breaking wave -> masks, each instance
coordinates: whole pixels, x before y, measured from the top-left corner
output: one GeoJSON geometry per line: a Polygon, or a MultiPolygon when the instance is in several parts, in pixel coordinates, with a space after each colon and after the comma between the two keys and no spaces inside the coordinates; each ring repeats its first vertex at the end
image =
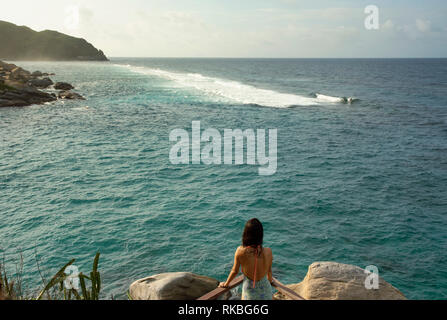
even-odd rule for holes
{"type": "Polygon", "coordinates": [[[295,106],[310,106],[331,103],[346,103],[350,101],[345,98],[339,98],[321,95],[319,94],[314,97],[309,97],[292,94],[284,93],[266,89],[257,88],[253,86],[230,80],[205,76],[198,73],[182,73],[144,67],[138,67],[127,65],[120,65],[118,66],[126,67],[135,72],[147,75],[160,77],[174,82],[183,87],[193,88],[212,96],[222,97],[241,104],[249,104],[270,107],[285,108],[295,106]]]}

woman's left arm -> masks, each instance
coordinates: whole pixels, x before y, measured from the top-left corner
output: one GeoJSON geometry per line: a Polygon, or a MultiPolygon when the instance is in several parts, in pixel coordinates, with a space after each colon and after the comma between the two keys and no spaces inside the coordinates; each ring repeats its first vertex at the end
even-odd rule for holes
{"type": "Polygon", "coordinates": [[[223,288],[227,288],[229,287],[231,283],[238,274],[240,269],[239,252],[239,247],[236,251],[234,259],[234,264],[232,269],[226,282],[224,283],[220,283],[219,287],[223,288]]]}

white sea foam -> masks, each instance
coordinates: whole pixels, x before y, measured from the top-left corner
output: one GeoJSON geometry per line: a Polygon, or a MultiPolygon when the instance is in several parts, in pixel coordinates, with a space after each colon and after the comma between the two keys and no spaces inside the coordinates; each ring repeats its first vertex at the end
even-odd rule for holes
{"type": "Polygon", "coordinates": [[[257,88],[253,86],[234,81],[224,79],[205,76],[197,73],[182,73],[174,72],[158,69],[125,65],[121,65],[135,72],[148,75],[155,76],[170,80],[183,87],[193,88],[212,96],[222,97],[235,102],[245,104],[252,104],[269,107],[284,108],[294,106],[308,106],[332,103],[340,103],[345,102],[342,98],[326,99],[322,99],[318,97],[309,97],[286,93],[277,92],[272,90],[257,88]]]}
{"type": "Polygon", "coordinates": [[[341,103],[345,102],[345,99],[340,97],[334,97],[320,94],[316,94],[317,99],[321,101],[333,102],[334,103],[341,103]]]}
{"type": "Polygon", "coordinates": [[[85,106],[81,107],[74,108],[71,110],[78,111],[89,111],[90,109],[90,107],[88,106],[85,106]]]}
{"type": "Polygon", "coordinates": [[[316,98],[320,101],[322,101],[334,103],[349,103],[349,104],[353,103],[356,99],[351,97],[347,98],[343,97],[336,97],[325,95],[320,94],[316,94],[316,98]]]}

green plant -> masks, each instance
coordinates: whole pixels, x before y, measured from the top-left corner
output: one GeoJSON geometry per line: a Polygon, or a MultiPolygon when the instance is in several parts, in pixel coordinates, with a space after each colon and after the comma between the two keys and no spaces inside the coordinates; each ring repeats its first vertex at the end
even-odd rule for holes
{"type": "Polygon", "coordinates": [[[0,262],[0,300],[24,299],[22,291],[22,283],[23,261],[23,256],[20,251],[20,258],[19,263],[16,263],[16,275],[14,280],[9,277],[6,270],[5,265],[5,258],[0,262]]]}
{"type": "Polygon", "coordinates": [[[85,276],[81,273],[79,276],[80,278],[80,282],[83,296],[83,300],[99,300],[99,295],[101,288],[101,279],[99,271],[98,273],[98,268],[99,258],[100,254],[98,252],[94,260],[92,272],[90,273],[90,277],[85,276]],[[91,282],[91,289],[89,290],[87,289],[85,284],[85,280],[90,280],[91,282]]]}
{"type": "Polygon", "coordinates": [[[11,282],[8,281],[8,277],[5,270],[4,269],[2,264],[0,264],[0,300],[3,300],[12,299],[14,291],[14,282],[9,283],[11,282]]]}
{"type": "Polygon", "coordinates": [[[95,257],[92,270],[90,273],[90,277],[85,275],[82,273],[78,274],[81,292],[75,288],[67,289],[64,283],[69,277],[65,272],[67,268],[75,262],[75,259],[70,261],[57,272],[39,294],[36,299],[39,300],[43,299],[45,295],[50,296],[49,293],[51,289],[55,288],[59,288],[60,293],[63,293],[63,299],[66,300],[99,300],[99,296],[101,288],[101,278],[99,273],[98,268],[100,253],[98,252],[95,257]],[[89,288],[87,287],[86,280],[90,281],[91,285],[89,288]]]}

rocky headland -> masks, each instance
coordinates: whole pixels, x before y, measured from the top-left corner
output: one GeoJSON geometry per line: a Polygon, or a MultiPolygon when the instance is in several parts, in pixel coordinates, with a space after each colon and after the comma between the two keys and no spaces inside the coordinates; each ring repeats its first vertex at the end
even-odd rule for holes
{"type": "MultiPolygon", "coordinates": [[[[380,277],[379,278],[379,289],[367,289],[365,285],[365,281],[368,276],[363,269],[356,266],[332,262],[316,262],[311,265],[306,276],[303,281],[297,284],[286,285],[306,300],[406,300],[406,297],[397,289],[380,277]]],[[[185,272],[179,272],[177,273],[166,273],[152,276],[138,280],[131,284],[129,290],[129,295],[132,300],[194,300],[210,292],[218,287],[220,281],[208,277],[185,272]]],[[[274,295],[274,300],[289,300],[279,292],[274,295]]],[[[237,299],[237,297],[232,297],[231,293],[228,293],[219,299],[237,299]]]]}
{"type": "Polygon", "coordinates": [[[32,73],[16,65],[0,61],[0,107],[22,107],[37,104],[42,104],[60,99],[84,99],[80,94],[70,91],[75,88],[70,84],[63,82],[54,83],[50,77],[55,74],[45,73],[38,71],[32,73]],[[56,90],[60,90],[58,94],[51,92],[42,91],[53,87],[56,90]]]}
{"type": "Polygon", "coordinates": [[[91,44],[84,39],[74,37],[55,31],[47,30],[39,32],[33,30],[25,26],[20,26],[4,21],[0,21],[0,59],[11,61],[84,61],[109,61],[102,51],[97,49],[91,44]]]}

